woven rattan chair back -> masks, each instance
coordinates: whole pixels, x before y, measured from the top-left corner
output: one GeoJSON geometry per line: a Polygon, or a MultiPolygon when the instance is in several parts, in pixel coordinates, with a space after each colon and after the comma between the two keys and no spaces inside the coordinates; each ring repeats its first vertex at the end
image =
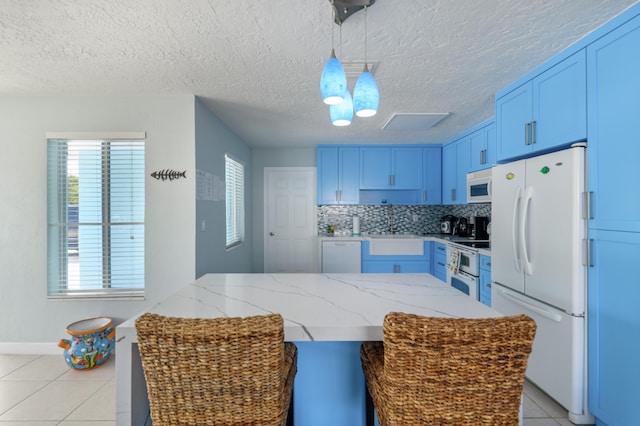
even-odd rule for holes
{"type": "Polygon", "coordinates": [[[285,425],[296,368],[297,351],[291,343],[284,344],[283,319],[279,314],[241,318],[192,319],[168,317],[146,313],[136,320],[137,339],[147,386],[153,426],[200,425],[285,425]]]}
{"type": "Polygon", "coordinates": [[[401,313],[389,313],[384,320],[384,342],[366,342],[361,352],[368,388],[382,425],[517,425],[526,369],[536,329],[535,321],[525,315],[497,318],[473,319],[433,318],[401,313]]]}

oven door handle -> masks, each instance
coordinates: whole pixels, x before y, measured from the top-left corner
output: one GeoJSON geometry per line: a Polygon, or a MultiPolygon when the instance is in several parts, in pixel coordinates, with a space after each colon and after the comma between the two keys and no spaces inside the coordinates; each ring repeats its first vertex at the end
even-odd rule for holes
{"type": "Polygon", "coordinates": [[[478,279],[479,278],[471,274],[461,270],[459,270],[455,275],[457,275],[472,281],[474,281],[478,279]]]}

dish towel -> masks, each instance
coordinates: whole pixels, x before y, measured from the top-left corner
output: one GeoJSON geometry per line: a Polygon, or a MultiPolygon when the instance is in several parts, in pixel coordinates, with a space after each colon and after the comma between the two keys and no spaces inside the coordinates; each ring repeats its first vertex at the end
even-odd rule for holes
{"type": "Polygon", "coordinates": [[[450,272],[455,275],[458,273],[459,269],[459,262],[460,254],[458,249],[454,248],[452,248],[450,258],[447,267],[450,272]]]}

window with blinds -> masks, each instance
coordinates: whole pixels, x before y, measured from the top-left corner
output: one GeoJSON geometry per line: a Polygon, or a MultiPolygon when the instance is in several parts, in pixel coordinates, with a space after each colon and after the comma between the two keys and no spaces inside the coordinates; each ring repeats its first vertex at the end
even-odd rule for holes
{"type": "Polygon", "coordinates": [[[226,209],[226,247],[229,248],[236,246],[243,242],[244,238],[244,165],[226,154],[225,157],[225,183],[226,191],[225,195],[226,209]]]}
{"type": "Polygon", "coordinates": [[[145,279],[144,271],[145,149],[144,133],[142,138],[119,139],[67,138],[48,138],[48,293],[49,297],[143,296],[145,279]]]}

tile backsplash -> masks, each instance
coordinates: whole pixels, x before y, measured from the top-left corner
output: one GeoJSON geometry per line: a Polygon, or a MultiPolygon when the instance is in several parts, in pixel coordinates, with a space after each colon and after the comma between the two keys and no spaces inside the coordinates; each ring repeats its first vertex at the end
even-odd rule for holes
{"type": "Polygon", "coordinates": [[[390,223],[394,226],[399,233],[423,234],[440,232],[440,220],[442,216],[449,214],[459,217],[480,216],[491,216],[491,203],[481,203],[479,204],[457,205],[437,205],[427,206],[405,205],[326,205],[318,206],[318,235],[326,235],[327,225],[334,224],[336,234],[351,234],[352,230],[353,216],[358,216],[360,220],[360,233],[375,233],[390,232],[390,223]]]}

